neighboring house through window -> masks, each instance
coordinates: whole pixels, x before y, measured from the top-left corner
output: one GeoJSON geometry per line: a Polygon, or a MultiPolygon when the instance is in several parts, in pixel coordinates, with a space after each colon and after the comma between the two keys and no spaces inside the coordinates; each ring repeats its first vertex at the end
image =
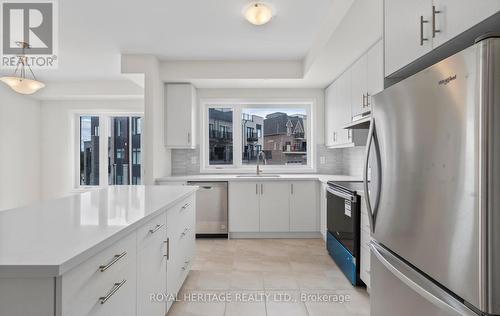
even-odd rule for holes
{"type": "Polygon", "coordinates": [[[264,152],[267,164],[266,168],[295,169],[313,169],[311,157],[313,153],[311,145],[312,131],[307,127],[311,126],[312,112],[312,103],[299,104],[295,103],[288,104],[284,103],[256,104],[231,103],[213,104],[207,102],[203,107],[204,114],[203,122],[204,136],[202,142],[202,171],[209,171],[213,169],[244,169],[256,164],[258,155],[260,151],[264,152]]]}

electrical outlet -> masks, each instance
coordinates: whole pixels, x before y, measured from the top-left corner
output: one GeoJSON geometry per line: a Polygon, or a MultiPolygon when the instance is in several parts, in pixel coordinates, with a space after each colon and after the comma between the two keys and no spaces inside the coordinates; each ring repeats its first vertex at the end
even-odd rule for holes
{"type": "Polygon", "coordinates": [[[192,164],[196,164],[197,162],[197,157],[196,156],[192,156],[191,158],[191,162],[192,164]]]}
{"type": "Polygon", "coordinates": [[[321,156],[320,159],[320,164],[325,164],[326,162],[326,157],[325,156],[321,156]]]}

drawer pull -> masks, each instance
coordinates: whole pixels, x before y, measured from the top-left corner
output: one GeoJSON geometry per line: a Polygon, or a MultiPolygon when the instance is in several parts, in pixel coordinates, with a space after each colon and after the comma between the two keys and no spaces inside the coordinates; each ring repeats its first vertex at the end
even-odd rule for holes
{"type": "Polygon", "coordinates": [[[154,233],[164,226],[164,224],[157,224],[155,227],[155,228],[149,230],[149,233],[152,234],[154,233]]]}
{"type": "Polygon", "coordinates": [[[190,229],[189,228],[185,228],[185,229],[181,234],[181,238],[185,237],[187,233],[190,229]]]}
{"type": "Polygon", "coordinates": [[[125,279],[118,283],[114,283],[113,287],[108,293],[106,296],[102,297],[99,298],[100,304],[104,304],[105,303],[125,284],[127,280],[125,279]]]}
{"type": "Polygon", "coordinates": [[[125,251],[120,254],[115,255],[111,261],[108,264],[99,266],[100,273],[105,271],[122,258],[128,253],[125,251]]]}
{"type": "Polygon", "coordinates": [[[192,203],[187,203],[181,207],[181,211],[187,209],[191,204],[192,203]]]}
{"type": "Polygon", "coordinates": [[[166,257],[167,260],[169,260],[170,246],[169,238],[168,237],[166,241],[163,242],[166,244],[167,250],[165,255],[163,256],[166,257]]]}

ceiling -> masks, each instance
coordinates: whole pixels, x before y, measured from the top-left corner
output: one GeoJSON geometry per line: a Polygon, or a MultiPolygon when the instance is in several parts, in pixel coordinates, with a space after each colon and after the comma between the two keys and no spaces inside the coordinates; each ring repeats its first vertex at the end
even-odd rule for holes
{"type": "Polygon", "coordinates": [[[37,77],[45,81],[60,81],[113,80],[124,79],[120,72],[120,56],[124,53],[156,55],[160,60],[289,60],[303,60],[313,45],[334,3],[340,0],[268,0],[276,10],[276,16],[269,24],[259,27],[254,26],[245,21],[242,15],[242,9],[250,0],[108,0],[104,1],[90,0],[59,0],[59,68],[55,70],[36,70],[37,77]]]}

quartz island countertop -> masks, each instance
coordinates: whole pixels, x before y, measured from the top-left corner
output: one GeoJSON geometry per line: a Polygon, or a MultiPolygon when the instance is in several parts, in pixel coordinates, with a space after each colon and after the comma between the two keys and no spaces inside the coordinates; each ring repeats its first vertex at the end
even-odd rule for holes
{"type": "Polygon", "coordinates": [[[194,186],[114,186],[73,195],[27,207],[0,211],[0,277],[55,277],[61,275],[115,242],[155,216],[188,196],[198,189],[194,186]]]}

